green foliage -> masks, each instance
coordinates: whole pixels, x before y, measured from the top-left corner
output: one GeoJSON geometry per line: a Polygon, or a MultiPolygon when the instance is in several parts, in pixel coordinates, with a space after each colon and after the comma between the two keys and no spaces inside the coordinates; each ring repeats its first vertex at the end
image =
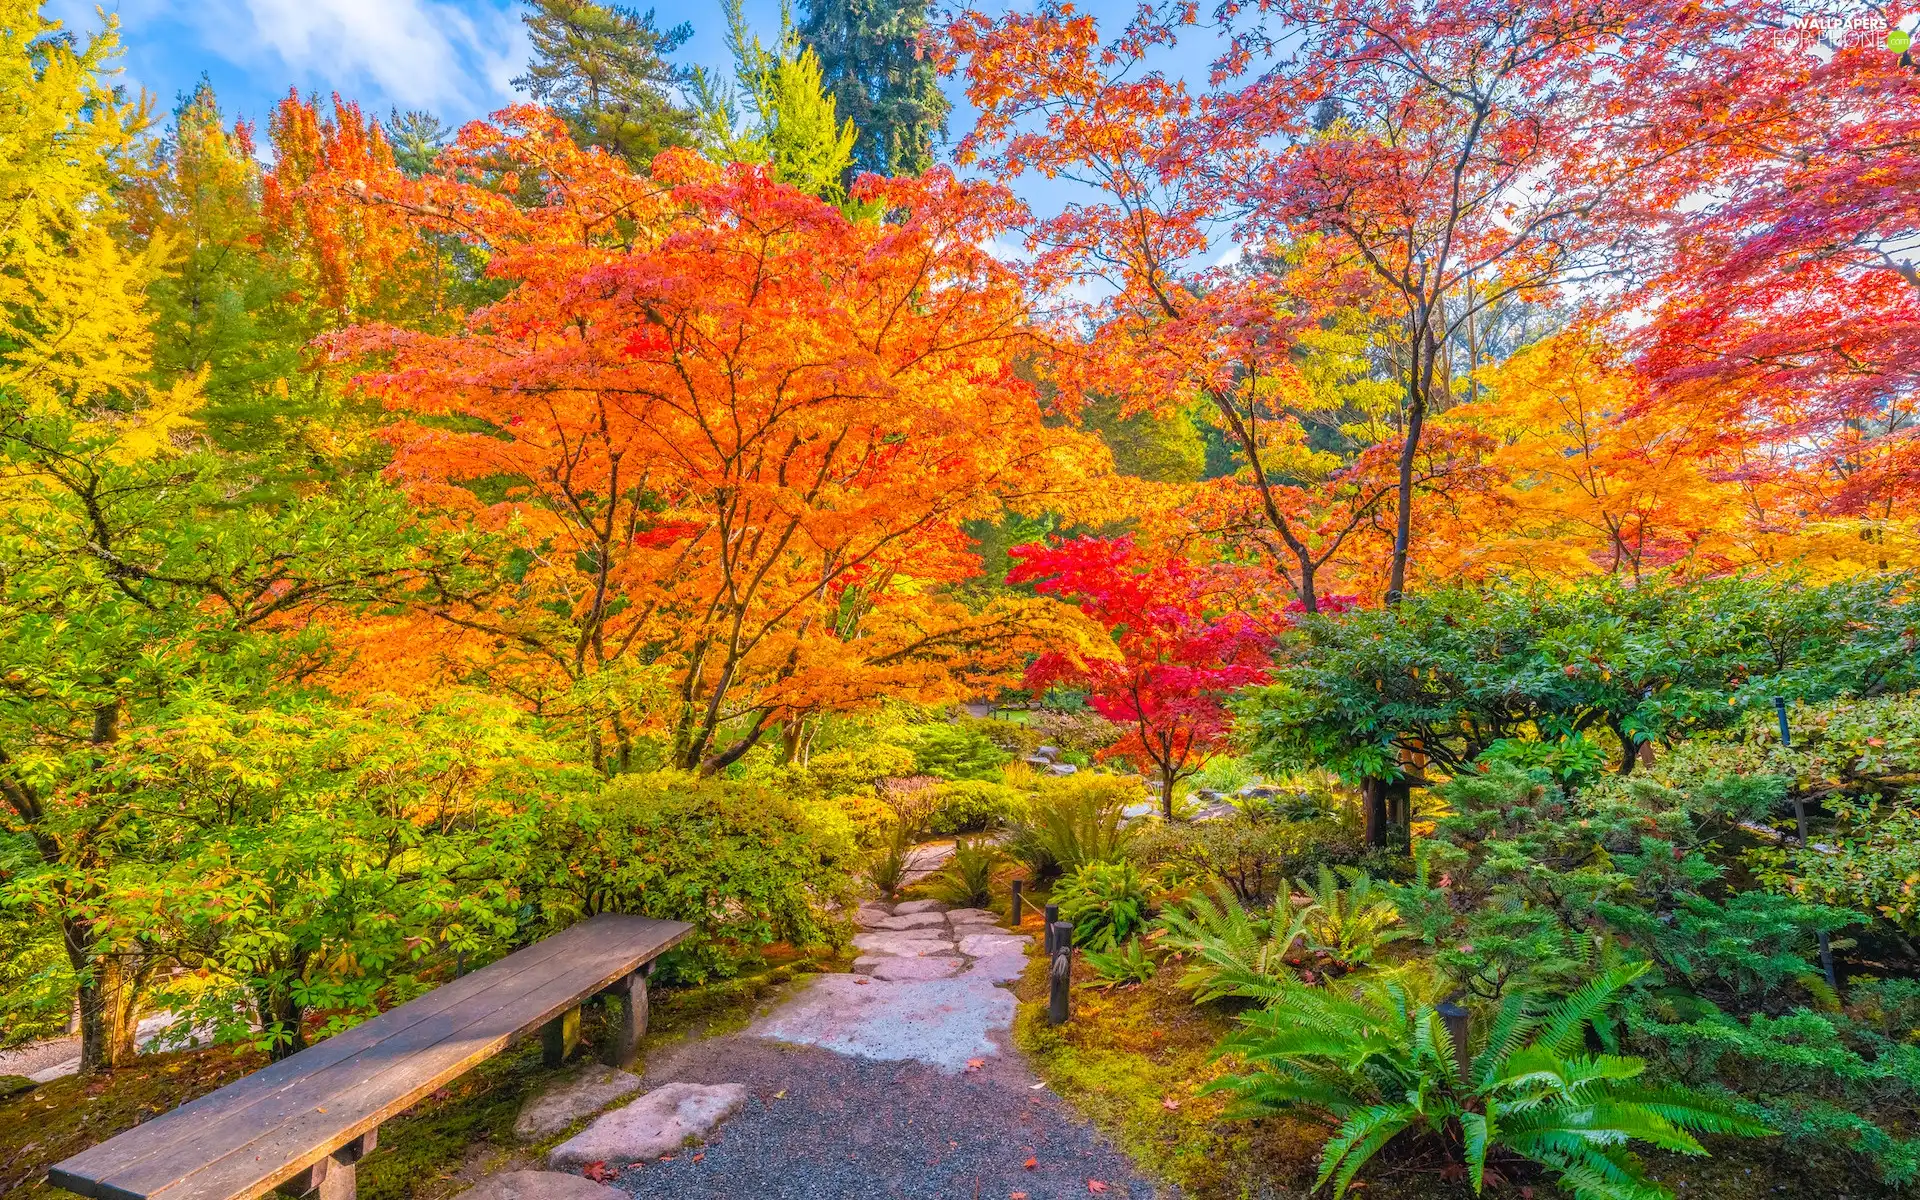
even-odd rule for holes
{"type": "Polygon", "coordinates": [[[1231,795],[1257,780],[1256,772],[1244,759],[1229,755],[1218,755],[1208,760],[1190,780],[1190,787],[1195,790],[1206,790],[1231,795]]]}
{"type": "Polygon", "coordinates": [[[733,87],[716,82],[697,68],[693,76],[709,153],[726,160],[770,164],[775,179],[812,194],[842,202],[858,131],[851,120],[837,120],[835,98],[825,90],[819,58],[811,48],[804,47],[783,3],[779,36],[773,48],[766,47],[746,26],[740,0],[728,0],[725,11],[728,23],[727,43],[734,56],[736,79],[750,116],[743,128],[733,87]]]}
{"type": "Polygon", "coordinates": [[[1290,870],[1318,844],[1316,827],[1237,815],[1229,818],[1197,822],[1145,822],[1135,835],[1129,853],[1144,866],[1156,872],[1165,885],[1174,886],[1211,880],[1226,884],[1242,901],[1253,902],[1272,897],[1287,881],[1290,870]]]}
{"type": "Polygon", "coordinates": [[[1137,869],[1131,861],[1087,861],[1057,882],[1049,897],[1058,906],[1061,919],[1072,923],[1075,944],[1098,950],[1109,950],[1137,934],[1146,925],[1147,892],[1137,869]]]}
{"type": "Polygon", "coordinates": [[[940,872],[928,879],[924,886],[927,892],[935,898],[957,907],[986,908],[993,899],[993,873],[1003,857],[997,846],[984,840],[956,838],[954,853],[940,872]]]}
{"type": "Polygon", "coordinates": [[[935,789],[935,806],[928,822],[928,831],[935,834],[974,832],[1016,824],[1026,816],[1031,804],[1027,794],[1013,787],[984,780],[962,780],[941,785],[935,789]]]}
{"type": "Polygon", "coordinates": [[[1397,909],[1367,872],[1347,866],[1336,870],[1322,865],[1312,883],[1303,879],[1295,882],[1309,902],[1301,913],[1304,942],[1326,965],[1341,972],[1371,965],[1381,948],[1410,935],[1407,930],[1395,928],[1401,920],[1397,909]]]}
{"type": "Polygon", "coordinates": [[[1132,836],[1130,828],[1122,823],[1122,809],[1136,796],[1132,788],[1110,777],[1078,775],[1059,780],[1047,780],[1034,800],[1030,813],[1017,827],[1008,851],[1025,865],[1036,881],[1074,870],[1089,862],[1114,862],[1126,853],[1132,836]]]}
{"type": "Polygon", "coordinates": [[[1088,949],[1084,957],[1097,974],[1098,980],[1093,986],[1110,988],[1118,986],[1142,984],[1151,980],[1157,971],[1157,965],[1146,951],[1143,938],[1134,937],[1121,947],[1105,952],[1088,949]]]}
{"type": "Polygon", "coordinates": [[[976,727],[942,723],[918,727],[913,732],[911,744],[916,772],[949,780],[976,780],[995,779],[1009,756],[996,746],[976,727]]]}
{"type": "Polygon", "coordinates": [[[1904,577],[1864,577],[1811,588],[1787,577],[1645,581],[1633,587],[1603,577],[1555,587],[1509,585],[1420,591],[1397,605],[1305,620],[1282,650],[1274,684],[1250,692],[1239,709],[1256,764],[1271,772],[1328,767],[1349,781],[1399,776],[1402,750],[1423,753],[1446,773],[1460,774],[1490,750],[1507,763],[1550,765],[1565,777],[1579,779],[1598,768],[1601,749],[1618,769],[1631,769],[1630,748],[1645,740],[1673,739],[1734,725],[1743,711],[1778,695],[1815,701],[1912,687],[1920,671],[1904,632],[1915,620],[1904,577]]]}
{"type": "Polygon", "coordinates": [[[894,176],[921,174],[933,165],[935,140],[944,133],[949,104],[941,90],[933,57],[923,52],[920,39],[927,28],[927,0],[898,0],[881,6],[856,0],[807,0],[801,34],[818,57],[838,113],[859,128],[852,169],[894,176]]]}
{"type": "Polygon", "coordinates": [[[904,878],[914,841],[913,831],[903,823],[896,823],[879,848],[870,855],[866,868],[866,876],[883,899],[889,899],[896,895],[904,878]]]}
{"type": "Polygon", "coordinates": [[[1212,899],[1200,891],[1178,904],[1169,905],[1159,916],[1163,945],[1193,959],[1180,980],[1181,987],[1193,993],[1198,1003],[1230,998],[1267,1002],[1279,995],[1294,976],[1289,957],[1303,933],[1305,910],[1293,911],[1287,921],[1276,921],[1273,915],[1250,912],[1231,889],[1217,884],[1212,899]]]}
{"type": "Polygon", "coordinates": [[[783,941],[799,947],[837,940],[841,933],[824,914],[849,900],[849,877],[855,861],[851,846],[811,825],[804,810],[782,795],[724,781],[663,773],[615,778],[600,791],[558,804],[543,822],[530,882],[544,924],[558,927],[595,912],[618,911],[694,922],[699,933],[660,961],[667,979],[696,982],[737,969],[738,949],[783,941]]]}
{"type": "Polygon", "coordinates": [[[691,37],[691,26],[684,24],[663,31],[655,24],[652,11],[643,14],[624,5],[605,5],[589,0],[523,0],[527,10],[522,16],[534,54],[525,73],[511,83],[561,116],[578,145],[600,147],[644,170],[660,149],[694,142],[696,115],[673,102],[673,91],[684,78],[665,58],[691,37]]]}
{"type": "Polygon", "coordinates": [[[1539,1163],[1579,1200],[1664,1200],[1672,1193],[1647,1179],[1627,1143],[1637,1141],[1680,1154],[1705,1155],[1696,1133],[1762,1136],[1773,1131],[1726,1102],[1686,1088],[1642,1084],[1643,1059],[1585,1052],[1595,1019],[1612,1008],[1639,971],[1635,968],[1610,972],[1552,1006],[1525,992],[1511,992],[1466,1048],[1456,1048],[1436,1005],[1418,997],[1405,979],[1371,974],[1350,985],[1319,988],[1293,984],[1270,1006],[1242,1018],[1246,1028],[1223,1046],[1247,1067],[1212,1086],[1233,1096],[1232,1115],[1256,1118],[1303,1108],[1325,1114],[1339,1125],[1323,1149],[1316,1186],[1331,1184],[1334,1197],[1345,1197],[1360,1169],[1397,1136],[1416,1138],[1462,1163],[1476,1193],[1482,1188],[1488,1154],[1498,1148],[1539,1163]]]}

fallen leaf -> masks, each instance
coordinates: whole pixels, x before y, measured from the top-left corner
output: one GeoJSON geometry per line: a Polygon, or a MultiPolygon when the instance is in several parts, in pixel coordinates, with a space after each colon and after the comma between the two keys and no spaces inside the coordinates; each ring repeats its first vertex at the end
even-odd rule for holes
{"type": "Polygon", "coordinates": [[[581,1169],[581,1174],[590,1180],[603,1183],[615,1177],[617,1173],[609,1168],[605,1161],[595,1161],[587,1164],[581,1169]]]}
{"type": "Polygon", "coordinates": [[[1104,1182],[1098,1180],[1090,1179],[1086,1182],[1089,1193],[1093,1193],[1097,1194],[1106,1193],[1109,1189],[1108,1185],[1104,1182]]]}
{"type": "Polygon", "coordinates": [[[692,1162],[701,1162],[704,1158],[704,1152],[698,1152],[693,1155],[690,1160],[692,1162]]]}
{"type": "Polygon", "coordinates": [[[787,1090],[783,1089],[773,1094],[773,1099],[783,1099],[787,1094],[787,1090]]]}
{"type": "Polygon", "coordinates": [[[871,981],[864,977],[857,977],[854,984],[862,986],[869,985],[871,981]]]}
{"type": "Polygon", "coordinates": [[[1162,1099],[1161,1104],[1162,1108],[1168,1111],[1177,1111],[1180,1107],[1180,1101],[1169,1096],[1162,1099]]]}
{"type": "Polygon", "coordinates": [[[984,1066],[984,1058],[972,1058],[967,1061],[966,1067],[966,1071],[970,1073],[981,1070],[984,1066]]]}
{"type": "Polygon", "coordinates": [[[1042,1081],[1030,1086],[1030,1090],[1043,1090],[1046,1086],[1044,1081],[1042,1081]]]}
{"type": "Polygon", "coordinates": [[[1028,1193],[1021,1191],[1015,1191],[1010,1194],[1009,1200],[1028,1200],[1028,1193]]]}
{"type": "Polygon", "coordinates": [[[1037,1168],[1037,1157],[1030,1156],[1023,1164],[1023,1167],[1028,1170],[1033,1170],[1037,1168]]]}

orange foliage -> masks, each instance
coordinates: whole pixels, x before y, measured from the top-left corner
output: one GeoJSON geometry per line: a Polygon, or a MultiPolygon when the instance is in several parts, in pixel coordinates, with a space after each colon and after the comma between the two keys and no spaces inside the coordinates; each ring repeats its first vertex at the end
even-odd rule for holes
{"type": "Polygon", "coordinates": [[[393,478],[456,523],[497,536],[511,547],[506,575],[477,590],[446,583],[427,606],[439,622],[466,635],[434,645],[403,624],[387,650],[478,676],[544,714],[579,720],[601,765],[624,760],[643,726],[670,737],[675,762],[715,770],[778,725],[895,696],[929,702],[959,699],[993,679],[1012,679],[1043,638],[1081,636],[1079,618],[1053,602],[1016,598],[969,606],[947,587],[979,570],[960,522],[1005,511],[1071,510],[1110,462],[1096,441],[1043,423],[1035,393],[1008,365],[1028,337],[1021,284],[984,250],[1015,213],[1006,193],[937,171],[919,180],[867,181],[865,198],[901,216],[896,223],[857,220],[748,166],[719,167],[684,152],[668,152],[642,178],[603,153],[576,149],[550,114],[522,108],[465,129],[434,175],[413,182],[388,171],[369,181],[317,169],[304,195],[470,242],[509,291],[444,335],[370,324],[333,339],[338,354],[368,357],[361,383],[407,417],[391,428],[393,478]]]}

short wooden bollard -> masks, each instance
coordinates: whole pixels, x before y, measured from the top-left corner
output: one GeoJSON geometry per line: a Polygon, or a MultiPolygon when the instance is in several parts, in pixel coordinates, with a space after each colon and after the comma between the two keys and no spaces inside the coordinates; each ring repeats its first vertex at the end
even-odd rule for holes
{"type": "Polygon", "coordinates": [[[1068,922],[1058,922],[1048,925],[1049,942],[1055,947],[1051,959],[1049,1005],[1049,1022],[1056,1026],[1066,1022],[1070,1015],[1071,964],[1073,945],[1072,941],[1073,925],[1068,922]]]}
{"type": "Polygon", "coordinates": [[[1023,879],[1014,879],[1011,884],[1010,923],[1012,927],[1017,928],[1021,925],[1023,918],[1023,879]]]}
{"type": "Polygon", "coordinates": [[[1050,959],[1056,951],[1055,936],[1055,927],[1059,922],[1059,910],[1056,904],[1049,903],[1044,906],[1043,912],[1044,934],[1044,949],[1050,959]]]}
{"type": "Polygon", "coordinates": [[[1463,1084],[1471,1085],[1471,1062],[1469,1013],[1465,1008],[1451,1001],[1444,1001],[1437,1006],[1435,1011],[1442,1021],[1453,1044],[1456,1069],[1463,1084]]]}

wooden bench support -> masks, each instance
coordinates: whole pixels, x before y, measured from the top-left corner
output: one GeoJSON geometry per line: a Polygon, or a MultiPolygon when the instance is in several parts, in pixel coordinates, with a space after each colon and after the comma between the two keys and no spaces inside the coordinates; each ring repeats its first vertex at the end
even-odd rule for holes
{"type": "Polygon", "coordinates": [[[576,1005],[550,1021],[543,1027],[543,1062],[549,1069],[563,1064],[580,1043],[581,1007],[576,1005]]]}
{"type": "Polygon", "coordinates": [[[295,1198],[312,1197],[316,1200],[354,1200],[357,1186],[357,1162],[378,1147],[378,1129],[365,1134],[307,1168],[275,1189],[280,1195],[295,1198]]]}
{"type": "Polygon", "coordinates": [[[608,988],[604,995],[618,998],[621,1004],[621,1013],[618,1023],[612,1025],[603,1053],[603,1060],[607,1065],[623,1070],[631,1067],[636,1059],[640,1042],[646,1033],[649,1011],[648,981],[654,965],[650,962],[608,988]]]}

